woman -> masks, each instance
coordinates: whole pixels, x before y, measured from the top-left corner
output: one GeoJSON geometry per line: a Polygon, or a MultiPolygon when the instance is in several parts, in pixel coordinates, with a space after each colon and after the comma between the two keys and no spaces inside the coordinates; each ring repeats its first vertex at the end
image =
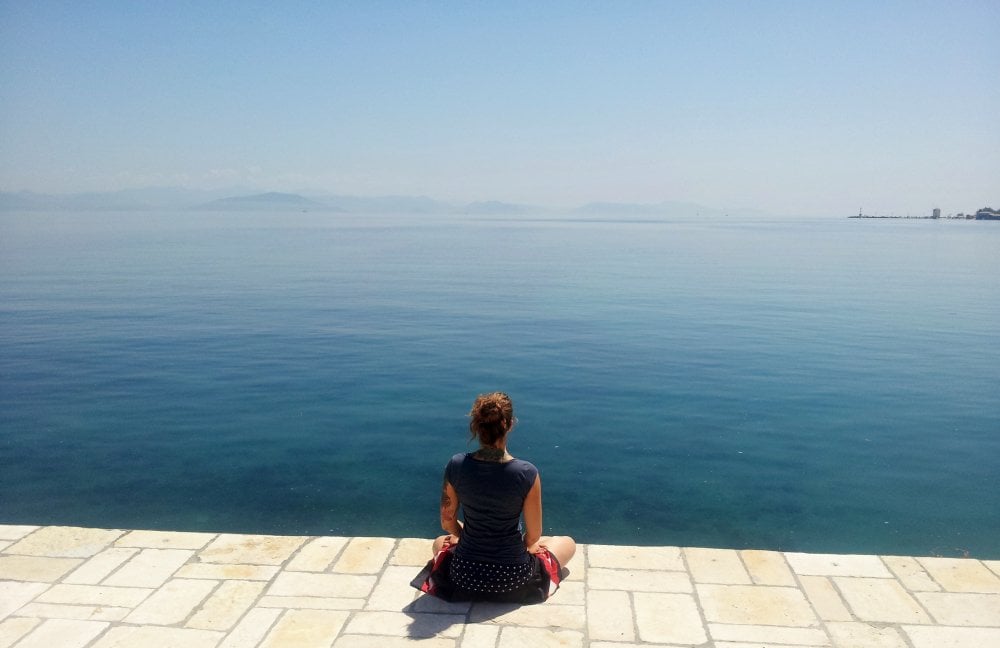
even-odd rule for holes
{"type": "Polygon", "coordinates": [[[576,546],[573,539],[566,536],[542,537],[541,483],[536,466],[509,455],[506,441],[515,421],[511,399],[502,392],[480,395],[474,403],[470,415],[471,438],[478,440],[480,447],[476,452],[454,455],[446,467],[440,509],[442,529],[448,533],[433,542],[434,557],[412,583],[417,589],[448,600],[485,600],[526,603],[542,602],[556,590],[561,579],[560,571],[574,555],[576,546]],[[463,522],[457,518],[461,506],[463,522]],[[523,535],[520,523],[523,514],[523,535]]]}

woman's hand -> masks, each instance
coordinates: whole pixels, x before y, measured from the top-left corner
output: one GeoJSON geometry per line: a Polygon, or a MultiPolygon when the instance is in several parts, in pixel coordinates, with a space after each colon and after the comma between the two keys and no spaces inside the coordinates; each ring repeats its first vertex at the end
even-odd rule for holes
{"type": "Polygon", "coordinates": [[[445,541],[445,546],[452,545],[457,545],[460,540],[460,536],[453,534],[448,534],[447,538],[445,541]]]}
{"type": "Polygon", "coordinates": [[[531,545],[527,546],[527,551],[531,554],[535,554],[539,553],[544,550],[547,550],[547,547],[539,541],[537,541],[531,545]]]}

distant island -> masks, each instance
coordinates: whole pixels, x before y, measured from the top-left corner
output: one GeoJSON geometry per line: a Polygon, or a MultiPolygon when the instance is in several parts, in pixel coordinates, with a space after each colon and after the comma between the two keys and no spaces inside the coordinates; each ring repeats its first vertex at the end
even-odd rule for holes
{"type": "Polygon", "coordinates": [[[336,212],[345,212],[346,210],[295,194],[272,192],[259,194],[222,198],[195,206],[190,209],[202,211],[261,211],[274,212],[291,211],[304,212],[313,211],[336,212]]]}
{"type": "Polygon", "coordinates": [[[890,215],[864,215],[860,209],[857,215],[848,216],[848,218],[863,219],[913,219],[936,220],[940,219],[949,220],[1000,220],[1000,210],[996,210],[990,207],[985,207],[973,213],[966,213],[950,214],[946,216],[941,216],[941,210],[937,208],[933,209],[931,215],[913,216],[908,215],[904,216],[890,215]]]}

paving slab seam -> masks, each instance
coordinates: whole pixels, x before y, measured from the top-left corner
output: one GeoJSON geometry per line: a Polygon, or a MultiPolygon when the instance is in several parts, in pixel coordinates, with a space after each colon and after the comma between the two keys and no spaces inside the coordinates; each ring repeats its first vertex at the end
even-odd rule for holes
{"type": "MultiPolygon", "coordinates": [[[[787,565],[797,588],[804,593],[806,600],[819,622],[822,629],[826,636],[829,646],[835,645],[833,636],[828,626],[828,622],[823,616],[817,608],[816,604],[808,594],[806,586],[802,580],[805,577],[787,565]]],[[[856,617],[847,604],[840,592],[835,590],[840,601],[848,612],[852,621],[857,621],[856,617]]],[[[829,578],[823,577],[834,588],[836,587],[829,578]]],[[[782,558],[784,561],[784,553],[782,553],[782,558]]]]}
{"type": "MultiPolygon", "coordinates": [[[[709,628],[708,619],[703,606],[701,599],[698,595],[697,584],[694,577],[694,573],[691,568],[690,560],[685,548],[679,548],[679,554],[681,563],[692,585],[691,596],[698,614],[707,641],[706,645],[711,646],[713,640],[709,628]]],[[[641,635],[637,634],[637,639],[641,639],[641,635]]]]}

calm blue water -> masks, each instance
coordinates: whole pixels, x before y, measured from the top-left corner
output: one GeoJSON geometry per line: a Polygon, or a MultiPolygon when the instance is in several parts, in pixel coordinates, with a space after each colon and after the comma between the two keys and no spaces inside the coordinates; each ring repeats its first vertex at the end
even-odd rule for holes
{"type": "Polygon", "coordinates": [[[590,542],[1000,557],[1000,223],[859,220],[637,222],[501,219],[144,213],[140,214],[0,214],[0,522],[306,534],[429,536],[438,533],[437,506],[443,465],[453,453],[467,450],[467,409],[477,392],[503,388],[513,396],[519,420],[510,449],[539,466],[545,485],[545,528],[590,542]]]}

